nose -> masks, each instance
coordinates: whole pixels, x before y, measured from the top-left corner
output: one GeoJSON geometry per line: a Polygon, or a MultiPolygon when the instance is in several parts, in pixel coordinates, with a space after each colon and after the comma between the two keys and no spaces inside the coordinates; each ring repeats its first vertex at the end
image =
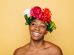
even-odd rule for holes
{"type": "Polygon", "coordinates": [[[35,29],[37,31],[41,30],[40,29],[39,26],[36,26],[35,29]]]}

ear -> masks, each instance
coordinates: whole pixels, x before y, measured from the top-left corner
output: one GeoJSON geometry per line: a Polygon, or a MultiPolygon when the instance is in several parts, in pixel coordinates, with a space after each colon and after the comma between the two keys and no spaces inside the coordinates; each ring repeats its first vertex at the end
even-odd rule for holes
{"type": "Polygon", "coordinates": [[[47,34],[49,32],[47,31],[44,33],[47,34]]]}

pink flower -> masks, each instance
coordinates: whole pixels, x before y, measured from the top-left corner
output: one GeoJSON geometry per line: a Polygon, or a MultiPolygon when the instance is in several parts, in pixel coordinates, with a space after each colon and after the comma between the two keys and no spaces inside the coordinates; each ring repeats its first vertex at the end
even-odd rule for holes
{"type": "Polygon", "coordinates": [[[40,7],[37,6],[33,7],[30,11],[30,15],[38,19],[40,19],[42,15],[42,11],[40,7]]]}

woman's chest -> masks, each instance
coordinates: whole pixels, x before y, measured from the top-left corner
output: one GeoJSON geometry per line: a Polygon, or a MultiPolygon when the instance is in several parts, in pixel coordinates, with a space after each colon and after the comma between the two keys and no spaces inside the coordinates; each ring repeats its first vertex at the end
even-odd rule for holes
{"type": "Polygon", "coordinates": [[[36,50],[34,51],[29,51],[24,54],[25,55],[49,55],[49,51],[47,50],[36,50]]]}

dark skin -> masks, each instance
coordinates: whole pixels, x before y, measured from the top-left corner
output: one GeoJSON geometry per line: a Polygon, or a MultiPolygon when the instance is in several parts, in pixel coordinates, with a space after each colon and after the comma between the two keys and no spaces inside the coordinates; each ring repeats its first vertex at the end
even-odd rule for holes
{"type": "Polygon", "coordinates": [[[52,42],[44,41],[44,36],[47,32],[47,27],[43,21],[36,19],[34,20],[33,20],[29,26],[30,33],[31,39],[30,37],[31,40],[29,41],[31,42],[26,45],[15,50],[14,55],[63,55],[61,50],[57,45],[50,43],[52,42]]]}

